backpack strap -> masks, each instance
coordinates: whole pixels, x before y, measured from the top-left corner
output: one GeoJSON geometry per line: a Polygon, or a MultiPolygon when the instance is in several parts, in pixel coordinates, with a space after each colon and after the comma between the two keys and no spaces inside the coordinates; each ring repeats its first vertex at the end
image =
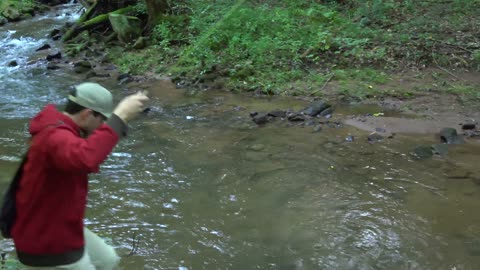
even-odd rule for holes
{"type": "MultiPolygon", "coordinates": [[[[27,152],[23,155],[21,163],[7,189],[2,199],[2,205],[0,209],[0,229],[1,235],[5,238],[11,238],[11,231],[15,221],[16,217],[16,193],[19,187],[20,183],[23,173],[23,168],[26,163],[28,159],[28,149],[27,152]]],[[[44,128],[40,133],[46,130],[57,127],[64,124],[64,121],[59,121],[55,124],[49,125],[44,128]]],[[[31,146],[33,137],[30,137],[28,141],[29,148],[31,146]]]]}
{"type": "Polygon", "coordinates": [[[27,161],[27,157],[28,151],[23,157],[20,165],[16,172],[3,197],[2,204],[0,211],[0,229],[1,233],[4,238],[11,238],[11,230],[13,226],[15,220],[16,214],[16,192],[19,186],[20,180],[22,176],[23,172],[23,168],[27,161]]]}

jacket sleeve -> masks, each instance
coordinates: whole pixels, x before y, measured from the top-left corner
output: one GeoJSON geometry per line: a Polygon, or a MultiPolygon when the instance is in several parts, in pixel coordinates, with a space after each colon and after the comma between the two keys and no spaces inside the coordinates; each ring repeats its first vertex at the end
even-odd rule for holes
{"type": "Polygon", "coordinates": [[[46,146],[47,155],[52,166],[63,171],[81,172],[86,173],[98,172],[100,164],[108,157],[119,140],[119,135],[108,124],[103,124],[87,138],[82,138],[76,135],[72,130],[60,126],[50,133],[46,141],[46,146]]]}

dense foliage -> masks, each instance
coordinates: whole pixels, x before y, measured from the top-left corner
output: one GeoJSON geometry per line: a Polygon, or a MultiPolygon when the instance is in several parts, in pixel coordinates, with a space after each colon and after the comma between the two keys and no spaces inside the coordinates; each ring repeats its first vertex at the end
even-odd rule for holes
{"type": "MultiPolygon", "coordinates": [[[[150,34],[153,46],[143,51],[133,51],[117,60],[125,71],[141,73],[150,70],[190,78],[194,81],[202,81],[214,77],[228,77],[229,89],[260,90],[266,93],[285,94],[322,94],[318,89],[323,87],[333,79],[340,84],[338,88],[346,94],[368,95],[375,91],[370,84],[381,84],[388,80],[387,74],[393,71],[415,70],[430,67],[445,69],[480,69],[480,46],[478,38],[480,23],[480,0],[420,1],[372,0],[350,1],[297,1],[291,0],[269,1],[222,0],[213,2],[205,0],[172,1],[169,12],[150,34]]],[[[139,13],[146,11],[140,3],[136,8],[139,13]]]]}

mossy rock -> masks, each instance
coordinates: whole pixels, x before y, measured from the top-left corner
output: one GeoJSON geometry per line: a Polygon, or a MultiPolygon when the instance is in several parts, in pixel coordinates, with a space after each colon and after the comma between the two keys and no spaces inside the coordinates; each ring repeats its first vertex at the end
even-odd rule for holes
{"type": "Polygon", "coordinates": [[[5,25],[7,22],[8,24],[8,21],[5,17],[1,16],[0,17],[0,26],[5,25]]]}
{"type": "Polygon", "coordinates": [[[21,16],[21,14],[18,9],[15,8],[11,6],[7,6],[3,11],[1,15],[2,15],[9,21],[16,21],[20,20],[21,16]]]}

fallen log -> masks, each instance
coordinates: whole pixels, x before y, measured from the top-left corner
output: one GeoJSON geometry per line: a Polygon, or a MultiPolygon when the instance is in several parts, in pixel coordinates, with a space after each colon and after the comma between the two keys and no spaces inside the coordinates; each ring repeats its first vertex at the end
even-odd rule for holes
{"type": "Polygon", "coordinates": [[[88,19],[92,13],[96,5],[96,1],[95,4],[90,7],[85,14],[81,16],[77,22],[69,29],[63,37],[62,40],[64,42],[71,40],[74,36],[81,32],[92,28],[98,25],[107,21],[110,14],[124,14],[129,12],[133,10],[133,6],[124,7],[108,13],[98,15],[90,19],[88,19]]]}

